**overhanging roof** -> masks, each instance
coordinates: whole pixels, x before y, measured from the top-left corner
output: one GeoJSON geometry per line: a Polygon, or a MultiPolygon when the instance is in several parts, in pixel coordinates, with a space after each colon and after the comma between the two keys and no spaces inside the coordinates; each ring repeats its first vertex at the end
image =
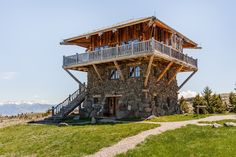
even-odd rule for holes
{"type": "Polygon", "coordinates": [[[147,17],[141,18],[133,19],[122,22],[106,27],[104,27],[94,30],[93,31],[82,34],[81,35],[66,39],[65,39],[59,44],[66,45],[74,45],[73,41],[76,40],[89,37],[90,36],[95,35],[97,34],[106,32],[125,27],[137,24],[145,22],[152,20],[157,24],[157,26],[164,28],[172,32],[177,34],[182,37],[183,37],[184,41],[193,45],[193,47],[197,47],[197,43],[194,42],[185,36],[169,26],[160,20],[158,19],[154,16],[149,16],[151,17],[147,17]]]}

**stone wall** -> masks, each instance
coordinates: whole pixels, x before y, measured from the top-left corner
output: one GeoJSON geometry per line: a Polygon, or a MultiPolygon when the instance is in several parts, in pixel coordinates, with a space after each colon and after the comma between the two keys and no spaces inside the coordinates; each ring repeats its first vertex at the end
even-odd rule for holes
{"type": "Polygon", "coordinates": [[[116,118],[141,117],[147,117],[153,114],[158,116],[179,113],[180,109],[177,103],[177,92],[178,88],[176,79],[173,80],[169,86],[168,84],[168,80],[174,73],[175,69],[171,68],[158,83],[156,82],[157,78],[163,70],[165,66],[158,63],[153,63],[157,66],[152,66],[150,75],[149,76],[148,84],[146,88],[144,88],[144,83],[147,66],[149,62],[142,62],[142,64],[135,64],[139,65],[141,69],[139,78],[129,78],[129,69],[130,65],[125,63],[119,63],[122,73],[125,79],[123,82],[121,78],[117,80],[112,80],[108,78],[111,72],[111,69],[115,69],[114,66],[101,65],[97,65],[97,68],[102,78],[102,82],[99,78],[92,66],[88,69],[88,95],[85,101],[81,110],[81,116],[87,117],[96,115],[97,116],[104,116],[105,108],[107,101],[107,97],[112,95],[119,97],[118,105],[116,107],[116,118]],[[95,96],[98,102],[94,105],[94,98],[95,96]]]}

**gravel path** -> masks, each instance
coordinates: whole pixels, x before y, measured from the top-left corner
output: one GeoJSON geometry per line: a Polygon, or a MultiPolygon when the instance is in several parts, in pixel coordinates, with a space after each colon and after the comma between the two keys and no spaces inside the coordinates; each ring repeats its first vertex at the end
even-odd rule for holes
{"type": "MultiPolygon", "coordinates": [[[[153,135],[157,135],[162,133],[168,130],[173,130],[179,128],[180,128],[189,124],[202,125],[204,124],[198,124],[199,121],[215,121],[227,119],[236,119],[236,115],[224,115],[220,116],[212,116],[200,119],[194,120],[183,121],[177,122],[150,122],[152,123],[161,124],[161,126],[150,130],[144,131],[134,136],[129,137],[124,139],[117,143],[109,147],[107,147],[103,148],[94,154],[86,156],[89,157],[112,157],[118,154],[126,152],[130,149],[132,149],[138,144],[144,141],[148,136],[153,135]]],[[[149,122],[141,122],[144,123],[151,123],[149,122]]]]}

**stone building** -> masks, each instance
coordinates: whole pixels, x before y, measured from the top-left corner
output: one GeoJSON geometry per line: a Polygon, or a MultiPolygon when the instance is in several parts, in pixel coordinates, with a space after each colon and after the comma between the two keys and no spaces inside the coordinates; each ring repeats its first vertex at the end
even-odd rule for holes
{"type": "Polygon", "coordinates": [[[192,49],[197,48],[197,44],[182,34],[178,32],[155,17],[151,17],[134,19],[103,28],[77,36],[72,38],[66,39],[61,42],[62,45],[77,45],[86,49],[86,53],[77,53],[74,55],[63,57],[63,69],[79,84],[79,88],[76,92],[72,94],[64,101],[53,108],[53,117],[64,117],[71,113],[75,108],[79,107],[79,112],[82,117],[87,117],[91,116],[100,117],[125,118],[132,117],[147,117],[151,115],[156,115],[158,116],[170,114],[180,113],[180,109],[177,96],[178,91],[195,73],[198,69],[197,64],[197,60],[183,53],[183,49],[188,48],[192,49]],[[87,84],[82,84],[77,77],[70,72],[70,70],[87,72],[87,84]],[[176,75],[181,72],[191,72],[190,76],[180,85],[177,84],[176,75]]]}

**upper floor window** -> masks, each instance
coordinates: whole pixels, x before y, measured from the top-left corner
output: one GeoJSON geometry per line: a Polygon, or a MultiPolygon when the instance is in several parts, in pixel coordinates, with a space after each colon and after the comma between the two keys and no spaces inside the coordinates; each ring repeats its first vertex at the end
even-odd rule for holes
{"type": "Polygon", "coordinates": [[[132,66],[131,68],[130,66],[129,77],[140,77],[140,67],[138,66],[132,66]]]}
{"type": "Polygon", "coordinates": [[[119,79],[120,77],[118,71],[115,69],[113,69],[111,70],[110,79],[114,80],[115,79],[119,79]]]}

